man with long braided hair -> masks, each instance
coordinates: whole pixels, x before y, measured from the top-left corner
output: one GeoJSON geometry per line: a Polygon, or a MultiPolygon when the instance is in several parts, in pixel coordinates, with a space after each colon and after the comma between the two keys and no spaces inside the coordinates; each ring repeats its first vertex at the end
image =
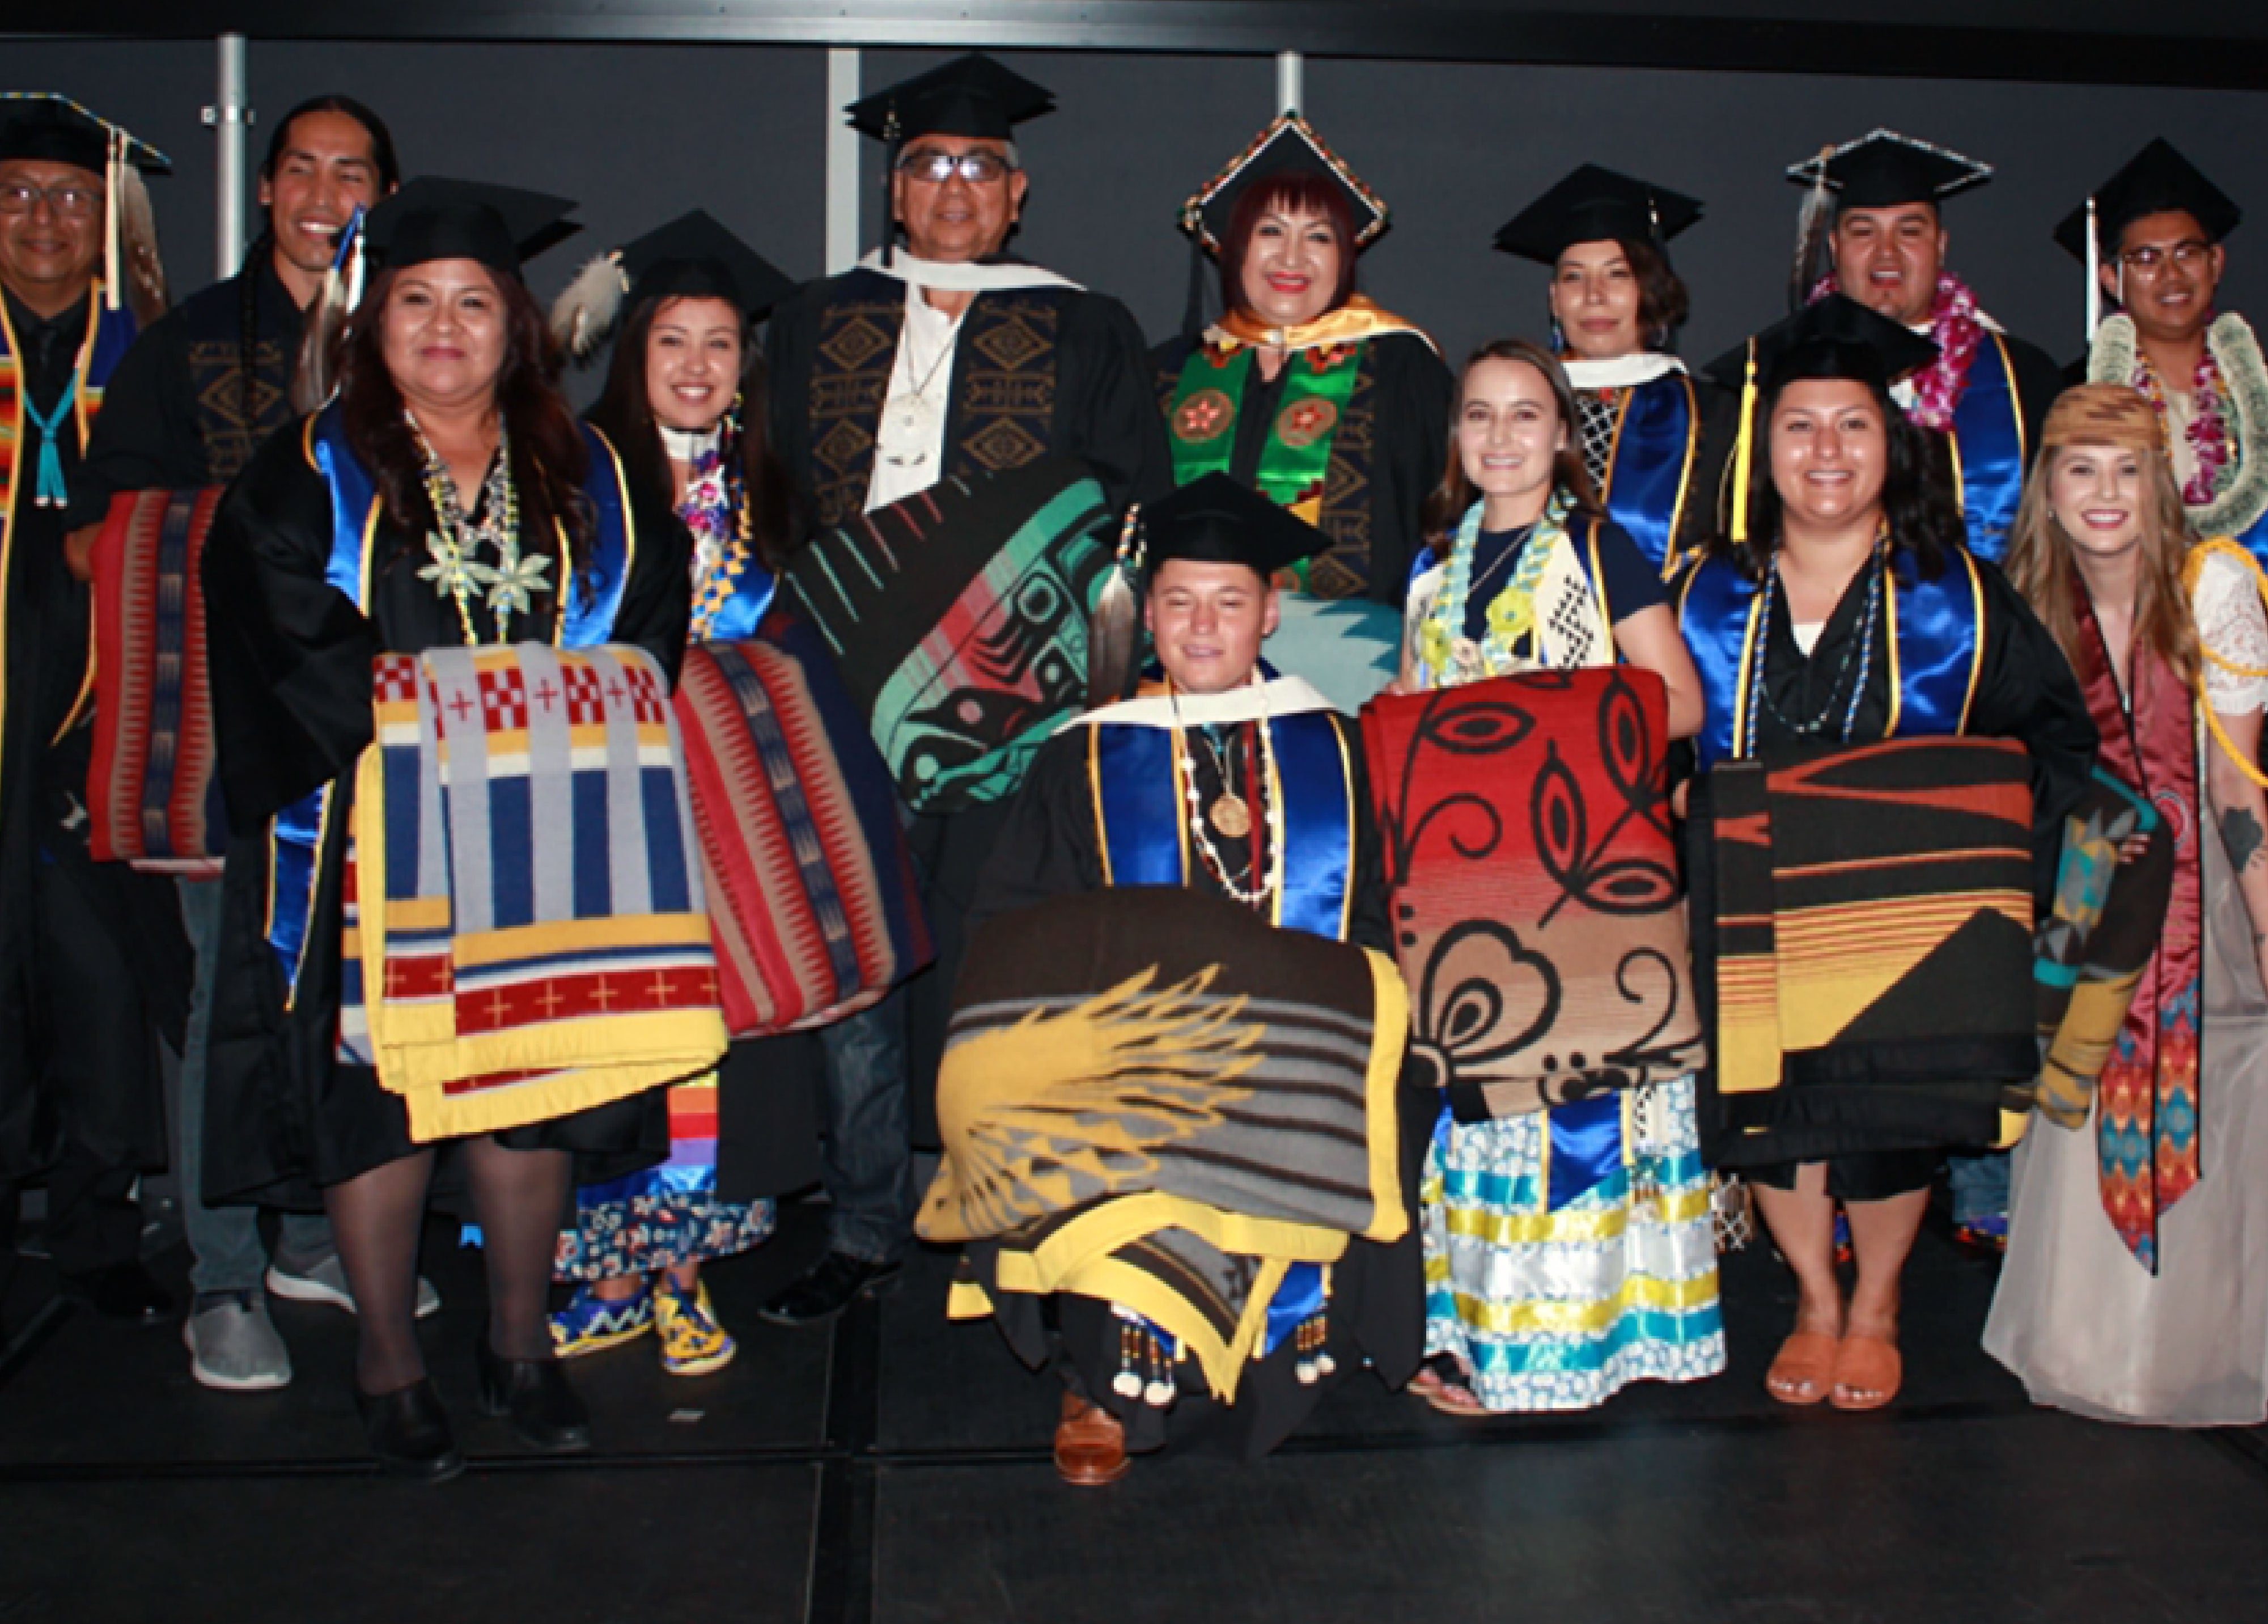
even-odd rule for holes
{"type": "MultiPolygon", "coordinates": [[[[117,494],[150,489],[191,490],[229,483],[270,434],[293,419],[292,386],[306,319],[352,215],[395,190],[399,171],[390,133],[376,113],[346,95],[324,94],[298,104],[276,124],[258,177],[264,225],[236,275],[195,295],[145,331],[119,364],[72,496],[73,563],[84,575],[92,540],[117,494]]],[[[182,1069],[177,1171],[195,1295],[184,1333],[196,1380],[219,1390],[266,1390],[289,1382],[292,1368],[261,1291],[267,1256],[252,1206],[207,1207],[201,1194],[206,1034],[221,886],[218,878],[180,880],[182,910],[197,952],[199,971],[182,1069]]],[[[352,1307],[327,1222],[319,1216],[286,1215],[266,1284],[280,1295],[352,1307]]]]}

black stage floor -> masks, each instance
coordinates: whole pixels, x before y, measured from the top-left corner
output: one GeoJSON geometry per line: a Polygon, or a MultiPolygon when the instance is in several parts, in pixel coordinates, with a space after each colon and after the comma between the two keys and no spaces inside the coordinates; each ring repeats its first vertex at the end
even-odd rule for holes
{"type": "Polygon", "coordinates": [[[433,1238],[426,1267],[447,1298],[425,1340],[473,1469],[438,1489],[387,1482],[364,1464],[347,1386],[353,1323],[334,1310],[277,1304],[299,1377],[273,1395],[214,1394],[193,1384],[175,1327],[127,1331],[46,1304],[43,1270],[27,1263],[0,1319],[0,1622],[353,1620],[904,1624],[1101,1620],[1462,1624],[1462,1620],[1808,1624],[2268,1620],[2268,1435],[2119,1429],[2036,1410],[1977,1347],[1992,1268],[1926,1233],[1909,1280],[1907,1393],[1881,1415],[1785,1410],[1764,1395],[1760,1377],[1793,1303],[1780,1269],[1754,1249],[1727,1265],[1732,1370],[1696,1388],[1638,1387],[1589,1415],[1460,1423],[1357,1377],[1275,1458],[1253,1466],[1200,1457],[1149,1458],[1108,1490],[1065,1489],[1047,1459],[1057,1390],[1017,1365],[990,1326],[946,1324],[946,1260],[925,1255],[895,1292],[825,1331],[791,1333],[757,1322],[752,1306],[819,1244],[814,1213],[792,1210],[772,1246],[711,1274],[720,1312],[743,1341],[736,1364],[704,1379],[665,1378],[646,1341],[578,1363],[600,1447],[578,1462],[527,1459],[470,1404],[478,1263],[433,1238]]]}

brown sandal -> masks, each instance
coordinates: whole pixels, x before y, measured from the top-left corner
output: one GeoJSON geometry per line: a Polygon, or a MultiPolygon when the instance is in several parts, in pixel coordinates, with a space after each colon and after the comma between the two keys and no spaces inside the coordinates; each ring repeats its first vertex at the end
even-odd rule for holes
{"type": "Polygon", "coordinates": [[[1832,1391],[1828,1401],[1839,1411],[1859,1412],[1879,1409],[1894,1401],[1902,1385],[1903,1371],[1902,1354],[1894,1341],[1879,1336],[1852,1334],[1844,1338],[1834,1363],[1832,1391]]]}
{"type": "Polygon", "coordinates": [[[1470,1389],[1462,1370],[1453,1369],[1446,1372],[1432,1362],[1420,1367],[1410,1384],[1410,1390],[1439,1413],[1462,1418],[1484,1417],[1491,1413],[1470,1389]]]}
{"type": "Polygon", "coordinates": [[[1839,1360],[1840,1341],[1823,1333],[1795,1331],[1786,1338],[1766,1375],[1765,1385],[1770,1395],[1783,1404],[1808,1407],[1827,1399],[1839,1360]]]}

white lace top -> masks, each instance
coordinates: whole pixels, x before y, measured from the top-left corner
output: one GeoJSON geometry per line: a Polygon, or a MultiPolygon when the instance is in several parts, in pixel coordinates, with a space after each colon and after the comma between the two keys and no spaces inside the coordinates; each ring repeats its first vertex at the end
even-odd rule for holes
{"type": "MultiPolygon", "coordinates": [[[[2237,561],[2219,554],[2208,555],[2194,591],[2192,607],[2201,642],[2220,658],[2256,671],[2268,670],[2268,621],[2254,572],[2237,561]]],[[[2222,715],[2244,715],[2268,707],[2268,677],[2256,677],[2226,670],[2209,660],[2204,665],[2208,703],[2222,715]]]]}

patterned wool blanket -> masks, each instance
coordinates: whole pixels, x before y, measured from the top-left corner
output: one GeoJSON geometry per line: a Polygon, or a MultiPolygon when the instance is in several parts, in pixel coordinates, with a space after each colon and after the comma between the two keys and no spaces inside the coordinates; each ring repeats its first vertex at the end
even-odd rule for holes
{"type": "Polygon", "coordinates": [[[2146,800],[2098,766],[2079,804],[2066,819],[2053,908],[2036,934],[2035,980],[2043,1060],[2036,1104],[2043,1117],[2060,1127],[2080,1129],[2089,1121],[2096,1084],[2111,1055],[2144,972],[2157,944],[2172,892],[2175,853],[2170,832],[2146,800]],[[2146,842],[2139,856],[2122,861],[2122,847],[2139,835],[2146,842]]]}
{"type": "Polygon", "coordinates": [[[680,749],[663,673],[643,650],[615,644],[574,651],[526,643],[379,656],[375,671],[376,739],[357,768],[342,975],[342,1057],[375,1067],[380,1084],[406,1099],[411,1135],[420,1143],[541,1121],[710,1069],[727,1047],[680,749]]]}
{"type": "Polygon", "coordinates": [[[814,631],[788,615],[773,613],[747,641],[689,647],[675,698],[717,952],[721,1000],[729,1031],[738,1039],[822,1025],[870,1005],[933,956],[891,782],[859,716],[814,631]]]}
{"type": "Polygon", "coordinates": [[[1233,1396],[1238,1370],[1263,1338],[1269,1303],[1292,1263],[1334,1261],[1354,1235],[1388,1243],[1405,1232],[1395,1100],[1408,1012],[1399,975],[1381,954],[1307,933],[1275,929],[1228,900],[1193,890],[1160,885],[1071,894],[993,920],[976,935],[961,982],[939,1090],[944,1160],[917,1218],[924,1239],[968,1244],[980,1275],[955,1302],[956,1315],[984,1313],[991,1290],[1080,1294],[1127,1305],[1191,1347],[1218,1392],[1233,1396]]]}
{"type": "Polygon", "coordinates": [[[813,540],[789,562],[784,579],[826,641],[908,807],[942,813],[1007,797],[1020,784],[1032,754],[1061,720],[1084,708],[1088,617],[1113,551],[1109,511],[1100,486],[1076,459],[1049,458],[988,478],[950,479],[813,540]]]}
{"type": "Polygon", "coordinates": [[[202,544],[223,492],[214,489],[180,491],[148,490],[120,494],[99,532],[92,555],[95,710],[87,792],[92,854],[98,861],[126,860],[139,868],[196,875],[217,874],[226,840],[205,654],[205,616],[197,570],[202,544]]]}
{"type": "Polygon", "coordinates": [[[1366,762],[1396,926],[1396,952],[1413,999],[1411,1054],[1429,1069],[1462,1121],[1515,1114],[1690,1073],[1702,1062],[1702,1031],[1690,987],[1686,920],[1666,788],[1666,694],[1659,677],[1637,668],[1615,666],[1504,677],[1372,702],[1362,714],[1366,762]]]}
{"type": "Polygon", "coordinates": [[[1695,785],[1691,841],[1697,986],[1711,1031],[1720,1162],[1783,1161],[1768,1129],[1776,1093],[1791,1089],[1860,1091],[1880,1102],[1904,1091],[1948,1091],[1998,1100],[2004,1139],[2018,1134],[2038,1065],[2032,976],[2031,803],[2028,756],[2014,741],[1968,738],[1925,738],[1721,762],[1695,785]]]}

